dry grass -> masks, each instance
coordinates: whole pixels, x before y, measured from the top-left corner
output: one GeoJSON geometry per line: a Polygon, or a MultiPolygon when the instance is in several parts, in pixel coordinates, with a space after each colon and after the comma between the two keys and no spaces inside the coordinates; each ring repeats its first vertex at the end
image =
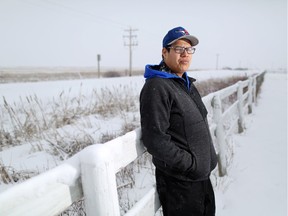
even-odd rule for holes
{"type": "Polygon", "coordinates": [[[248,77],[246,76],[232,76],[234,77],[230,77],[223,79],[209,79],[195,84],[201,96],[203,97],[213,92],[220,90],[236,83],[239,81],[243,81],[248,79],[248,77]]]}
{"type": "MultiPolygon", "coordinates": [[[[64,80],[87,79],[92,79],[102,77],[108,78],[113,77],[122,77],[128,75],[128,71],[124,70],[108,70],[102,71],[98,74],[98,69],[89,69],[85,68],[81,69],[82,68],[76,69],[66,68],[60,69],[50,68],[52,69],[46,68],[34,68],[28,69],[22,68],[19,69],[15,68],[15,72],[11,69],[2,69],[2,71],[0,67],[0,83],[28,82],[51,81],[60,80],[64,80]]],[[[140,70],[134,70],[131,75],[142,75],[144,71],[140,70]]]]}
{"type": "Polygon", "coordinates": [[[26,170],[17,170],[14,168],[10,166],[5,166],[1,161],[0,164],[0,182],[1,182],[5,184],[11,184],[24,181],[30,178],[39,174],[38,172],[26,170]]]}
{"type": "MultiPolygon", "coordinates": [[[[47,104],[41,101],[36,95],[27,97],[24,99],[20,99],[20,104],[9,104],[4,97],[3,100],[4,104],[0,127],[0,135],[1,139],[0,144],[0,148],[3,149],[12,145],[20,145],[23,141],[30,142],[41,139],[47,139],[48,131],[51,138],[51,132],[53,133],[52,137],[57,137],[57,143],[52,144],[54,145],[62,141],[62,136],[57,133],[57,129],[70,125],[76,124],[78,120],[90,116],[94,116],[100,118],[104,118],[108,119],[115,116],[127,116],[129,112],[135,112],[138,108],[138,96],[133,93],[133,89],[127,86],[122,86],[112,89],[105,88],[99,91],[93,90],[89,97],[80,94],[76,97],[71,98],[62,91],[58,98],[47,104]]],[[[71,147],[70,152],[76,153],[75,149],[79,150],[83,148],[74,147],[83,141],[89,144],[99,142],[99,140],[93,140],[87,133],[85,137],[86,138],[76,139],[67,145],[71,147]]],[[[127,132],[128,129],[133,130],[136,126],[132,127],[133,124],[124,119],[123,127],[123,131],[127,132]]]]}

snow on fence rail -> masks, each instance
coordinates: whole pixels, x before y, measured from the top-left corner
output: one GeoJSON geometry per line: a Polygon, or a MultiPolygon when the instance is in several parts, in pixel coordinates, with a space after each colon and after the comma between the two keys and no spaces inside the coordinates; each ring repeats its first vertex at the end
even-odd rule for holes
{"type": "MultiPolygon", "coordinates": [[[[139,128],[104,144],[98,144],[89,146],[66,161],[62,164],[50,170],[2,192],[0,195],[0,215],[11,216],[22,215],[37,216],[56,215],[61,213],[75,201],[77,201],[84,197],[87,216],[119,216],[120,213],[115,174],[121,169],[126,166],[144,153],[145,149],[141,143],[141,130],[139,128]]],[[[220,176],[226,175],[226,152],[225,154],[226,137],[234,133],[235,128],[238,128],[238,132],[242,132],[244,128],[244,116],[252,112],[254,103],[256,102],[256,89],[263,81],[265,72],[251,77],[248,80],[239,82],[231,86],[206,96],[203,100],[207,108],[212,115],[209,119],[211,133],[215,142],[218,154],[218,168],[220,176]],[[236,98],[232,104],[224,109],[222,101],[230,97],[236,98]]],[[[153,188],[124,215],[129,216],[140,216],[153,215],[161,207],[158,198],[155,188],[153,188]]]]}

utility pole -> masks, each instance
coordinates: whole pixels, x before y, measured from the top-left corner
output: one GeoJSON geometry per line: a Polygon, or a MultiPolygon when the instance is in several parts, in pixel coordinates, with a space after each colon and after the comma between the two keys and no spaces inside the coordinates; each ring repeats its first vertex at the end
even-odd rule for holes
{"type": "Polygon", "coordinates": [[[133,29],[130,27],[131,28],[124,30],[128,32],[128,35],[124,35],[123,37],[128,39],[129,42],[127,44],[124,40],[124,46],[129,46],[129,76],[132,76],[132,48],[133,46],[137,46],[138,45],[137,41],[133,40],[133,38],[137,38],[137,35],[133,35],[133,32],[138,31],[137,29],[133,29]]]}
{"type": "Polygon", "coordinates": [[[97,60],[98,74],[98,78],[100,78],[100,67],[101,55],[99,54],[97,54],[97,60]]]}

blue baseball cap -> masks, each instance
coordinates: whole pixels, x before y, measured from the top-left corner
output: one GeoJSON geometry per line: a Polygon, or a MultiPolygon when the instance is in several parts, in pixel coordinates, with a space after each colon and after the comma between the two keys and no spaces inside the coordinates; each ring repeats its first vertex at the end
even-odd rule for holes
{"type": "Polygon", "coordinates": [[[187,30],[182,27],[177,27],[168,31],[168,32],[163,39],[163,47],[167,47],[167,46],[172,44],[178,40],[181,39],[186,39],[190,41],[191,42],[191,46],[196,46],[199,42],[199,41],[196,37],[189,34],[187,30]]]}

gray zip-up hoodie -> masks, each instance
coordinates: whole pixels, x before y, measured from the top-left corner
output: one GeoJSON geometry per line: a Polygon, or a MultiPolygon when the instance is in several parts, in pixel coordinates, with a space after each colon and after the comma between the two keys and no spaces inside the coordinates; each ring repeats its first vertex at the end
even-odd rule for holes
{"type": "Polygon", "coordinates": [[[152,155],[154,165],[163,172],[180,180],[193,181],[205,180],[209,178],[211,172],[216,166],[217,162],[217,158],[211,137],[206,117],[207,111],[196,88],[193,83],[195,79],[189,77],[184,72],[183,79],[172,73],[161,71],[161,64],[159,65],[146,65],[144,77],[147,78],[140,95],[140,109],[141,119],[142,141],[148,152],[152,155]]]}

